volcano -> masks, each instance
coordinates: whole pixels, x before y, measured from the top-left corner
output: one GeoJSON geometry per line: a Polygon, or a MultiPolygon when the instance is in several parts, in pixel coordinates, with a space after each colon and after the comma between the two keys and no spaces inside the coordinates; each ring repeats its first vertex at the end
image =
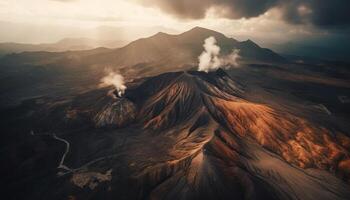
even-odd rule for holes
{"type": "Polygon", "coordinates": [[[113,88],[104,88],[83,93],[68,101],[46,103],[40,107],[30,119],[35,121],[31,138],[30,143],[39,144],[46,140],[53,144],[49,150],[39,152],[43,155],[33,158],[33,164],[22,165],[23,169],[30,166],[31,174],[21,174],[19,182],[10,182],[10,191],[25,187],[29,188],[17,196],[33,199],[219,199],[347,199],[350,194],[348,183],[350,176],[350,139],[346,134],[338,130],[328,128],[308,118],[296,115],[282,107],[277,108],[268,104],[252,101],[248,94],[246,85],[236,81],[223,70],[208,73],[193,71],[170,72],[151,77],[134,80],[130,83],[124,96],[119,98],[109,94],[113,92],[113,88]],[[52,158],[48,166],[42,166],[37,162],[50,154],[52,158]],[[38,185],[45,185],[39,189],[46,192],[38,191],[38,185]],[[27,183],[35,183],[29,187],[27,183]],[[59,160],[61,165],[56,167],[59,160]]]}

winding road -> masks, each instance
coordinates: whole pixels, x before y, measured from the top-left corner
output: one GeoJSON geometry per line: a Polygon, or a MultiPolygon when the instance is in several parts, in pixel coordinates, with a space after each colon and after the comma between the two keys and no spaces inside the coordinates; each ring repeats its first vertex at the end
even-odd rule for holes
{"type": "Polygon", "coordinates": [[[69,152],[70,148],[70,143],[66,140],[57,136],[56,134],[52,134],[53,138],[57,140],[65,143],[66,144],[66,148],[64,153],[57,168],[62,169],[69,170],[67,171],[72,171],[72,169],[71,169],[65,165],[64,166],[64,161],[66,156],[69,152]]]}
{"type": "Polygon", "coordinates": [[[52,134],[52,137],[57,140],[65,143],[66,144],[66,148],[64,153],[57,168],[66,170],[66,172],[61,172],[57,175],[62,176],[69,173],[77,171],[83,168],[87,167],[92,164],[108,158],[112,158],[116,156],[120,155],[120,153],[110,155],[97,158],[88,162],[81,166],[77,168],[73,169],[65,165],[64,164],[65,159],[67,154],[69,153],[70,147],[70,143],[66,140],[57,136],[56,134],[52,134]]]}
{"type": "Polygon", "coordinates": [[[35,135],[51,135],[54,139],[59,141],[65,143],[66,146],[65,151],[61,158],[58,166],[57,167],[58,169],[62,169],[67,171],[65,172],[60,172],[59,171],[58,176],[62,176],[79,170],[87,167],[90,165],[105,159],[112,158],[117,156],[121,154],[119,153],[118,153],[101,157],[95,159],[90,161],[79,167],[73,169],[69,167],[64,164],[65,159],[70,150],[70,143],[66,140],[62,138],[57,136],[55,133],[50,134],[44,133],[46,134],[35,134],[34,131],[30,131],[30,134],[34,136],[35,135]]]}

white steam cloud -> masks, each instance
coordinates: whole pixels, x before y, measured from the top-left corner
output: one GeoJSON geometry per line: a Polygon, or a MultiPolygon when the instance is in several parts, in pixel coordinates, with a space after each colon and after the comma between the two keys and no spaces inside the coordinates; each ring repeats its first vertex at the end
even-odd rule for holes
{"type": "Polygon", "coordinates": [[[239,49],[233,49],[231,54],[224,56],[220,56],[220,47],[216,44],[217,42],[215,38],[216,37],[211,36],[207,38],[206,38],[203,45],[204,49],[204,50],[198,58],[199,62],[198,71],[202,71],[207,72],[216,70],[220,68],[228,69],[228,68],[232,67],[236,67],[240,64],[238,64],[238,60],[240,59],[239,53],[239,49]]]}
{"type": "Polygon", "coordinates": [[[218,69],[220,65],[220,61],[218,57],[218,56],[220,52],[220,47],[216,45],[216,39],[212,36],[206,39],[205,39],[203,47],[204,47],[204,50],[199,57],[199,66],[198,70],[207,72],[213,70],[218,69]]]}
{"type": "Polygon", "coordinates": [[[99,85],[100,87],[104,87],[108,86],[113,85],[117,91],[118,96],[121,97],[123,96],[127,87],[126,86],[124,81],[124,77],[122,75],[112,71],[110,71],[106,76],[101,79],[101,83],[99,85]]]}

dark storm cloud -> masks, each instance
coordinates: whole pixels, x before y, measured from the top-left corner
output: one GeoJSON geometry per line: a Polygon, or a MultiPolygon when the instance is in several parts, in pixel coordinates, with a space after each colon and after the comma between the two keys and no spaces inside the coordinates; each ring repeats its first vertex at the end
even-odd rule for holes
{"type": "Polygon", "coordinates": [[[254,17],[259,15],[265,12],[276,4],[279,0],[135,0],[142,4],[155,7],[159,7],[163,10],[180,18],[197,19],[204,18],[209,8],[215,8],[218,15],[224,17],[236,19],[244,17],[254,17]]]}
{"type": "Polygon", "coordinates": [[[348,10],[350,5],[350,0],[142,0],[135,0],[141,3],[148,6],[158,7],[164,11],[183,19],[199,19],[204,18],[209,9],[214,9],[217,16],[234,19],[257,17],[272,8],[276,8],[281,12],[283,19],[290,23],[301,24],[311,24],[319,26],[346,26],[350,24],[350,15],[348,10]]]}
{"type": "Polygon", "coordinates": [[[294,23],[300,24],[309,23],[319,26],[346,26],[350,24],[350,14],[349,10],[350,2],[349,0],[295,0],[291,1],[288,1],[288,3],[281,2],[279,6],[282,12],[284,19],[289,22],[294,23]]]}

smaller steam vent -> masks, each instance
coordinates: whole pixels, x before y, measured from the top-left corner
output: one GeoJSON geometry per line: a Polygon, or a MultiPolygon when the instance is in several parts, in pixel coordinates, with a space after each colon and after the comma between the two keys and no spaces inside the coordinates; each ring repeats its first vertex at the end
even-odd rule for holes
{"type": "Polygon", "coordinates": [[[110,85],[114,86],[115,90],[114,94],[116,94],[116,96],[121,97],[124,95],[125,91],[127,88],[125,84],[124,78],[121,74],[111,71],[108,74],[101,79],[101,82],[99,86],[102,87],[110,86],[110,85]]]}
{"type": "MultiPolygon", "coordinates": [[[[136,106],[131,101],[126,98],[122,97],[122,98],[114,96],[113,98],[109,98],[109,102],[104,105],[93,117],[93,121],[96,127],[100,128],[101,127],[123,127],[128,125],[134,121],[136,117],[136,106]]],[[[113,93],[118,95],[119,97],[119,91],[115,90],[113,93]]]]}

